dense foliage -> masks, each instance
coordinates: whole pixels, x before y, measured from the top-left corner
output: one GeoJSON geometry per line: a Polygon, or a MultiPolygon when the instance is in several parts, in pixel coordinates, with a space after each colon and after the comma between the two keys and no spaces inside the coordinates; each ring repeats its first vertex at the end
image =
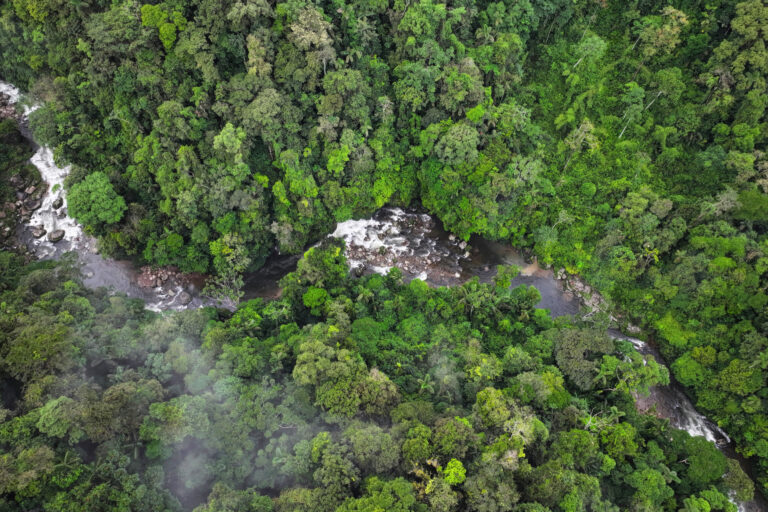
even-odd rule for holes
{"type": "Polygon", "coordinates": [[[351,279],[339,246],[308,250],[295,272],[283,278],[284,296],[272,302],[249,301],[233,313],[203,309],[158,315],[143,309],[142,302],[83,288],[69,265],[39,264],[4,274],[0,294],[0,371],[5,383],[0,428],[0,509],[9,510],[84,511],[169,511],[195,508],[196,512],[297,511],[503,511],[736,510],[727,495],[748,500],[754,488],[735,461],[727,459],[711,442],[668,427],[668,421],[636,412],[632,394],[669,379],[665,368],[639,355],[627,341],[614,341],[592,326],[550,319],[546,311],[532,308],[540,296],[534,288],[470,282],[460,287],[432,289],[418,279],[404,285],[399,271],[351,279]]]}
{"type": "Polygon", "coordinates": [[[762,483],[768,483],[768,294],[768,158],[766,154],[768,90],[768,7],[763,0],[655,1],[532,0],[491,2],[466,0],[318,1],[171,0],[142,4],[134,0],[14,0],[0,5],[0,75],[30,90],[46,102],[31,118],[38,137],[75,166],[68,183],[74,195],[97,200],[73,211],[101,238],[104,249],[153,262],[219,274],[222,287],[237,286],[240,271],[259,266],[272,248],[296,253],[339,220],[366,214],[383,205],[421,203],[461,237],[476,234],[535,249],[541,260],[583,275],[654,333],[680,382],[687,386],[698,407],[729,432],[742,454],[758,459],[762,483]]]}

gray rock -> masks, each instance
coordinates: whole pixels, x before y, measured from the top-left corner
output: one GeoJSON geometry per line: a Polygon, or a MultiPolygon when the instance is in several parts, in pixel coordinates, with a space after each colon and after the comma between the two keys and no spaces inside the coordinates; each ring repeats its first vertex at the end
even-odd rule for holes
{"type": "Polygon", "coordinates": [[[31,185],[25,189],[24,192],[28,195],[32,195],[37,190],[36,186],[32,185],[31,185]]]}
{"type": "Polygon", "coordinates": [[[29,211],[34,211],[40,208],[42,202],[38,199],[27,199],[24,204],[25,208],[29,211]]]}
{"type": "Polygon", "coordinates": [[[62,197],[58,197],[52,204],[52,205],[54,209],[58,209],[62,207],[63,205],[63,199],[62,197]]]}
{"type": "Polygon", "coordinates": [[[34,238],[38,239],[43,237],[46,233],[46,231],[42,225],[38,226],[36,226],[31,229],[31,233],[34,238]]]}
{"type": "Polygon", "coordinates": [[[48,240],[53,243],[54,243],[58,242],[63,239],[65,235],[65,231],[63,230],[56,230],[48,234],[48,240]]]}
{"type": "Polygon", "coordinates": [[[191,294],[185,291],[184,291],[180,293],[179,298],[179,302],[183,305],[187,305],[192,302],[193,298],[191,294]]]}

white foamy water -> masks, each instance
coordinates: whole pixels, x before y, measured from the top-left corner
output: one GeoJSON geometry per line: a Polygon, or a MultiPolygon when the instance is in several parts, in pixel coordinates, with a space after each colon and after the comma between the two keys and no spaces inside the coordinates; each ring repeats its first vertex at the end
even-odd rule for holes
{"type": "MultiPolygon", "coordinates": [[[[32,214],[29,225],[34,227],[42,225],[48,234],[60,230],[64,232],[63,240],[69,241],[69,248],[74,249],[84,241],[83,227],[66,213],[67,206],[63,183],[70,170],[70,165],[63,168],[57,166],[54,160],[52,151],[46,147],[40,147],[29,161],[40,171],[42,180],[48,184],[48,191],[42,198],[42,206],[32,214]],[[62,203],[59,209],[54,208],[54,203],[60,198],[62,203]]],[[[54,244],[48,241],[46,236],[34,241],[33,244],[36,248],[39,257],[51,257],[55,252],[54,244]]]]}
{"type": "MultiPolygon", "coordinates": [[[[348,263],[351,269],[359,268],[366,264],[368,258],[354,257],[352,251],[357,251],[363,256],[378,254],[382,255],[387,254],[395,257],[399,255],[410,254],[407,237],[403,236],[398,222],[405,218],[407,214],[399,208],[387,209],[391,215],[381,219],[374,219],[350,220],[338,223],[336,229],[330,236],[344,240],[347,246],[348,263]]],[[[373,265],[369,267],[378,273],[385,273],[392,267],[388,265],[373,265]]]]}

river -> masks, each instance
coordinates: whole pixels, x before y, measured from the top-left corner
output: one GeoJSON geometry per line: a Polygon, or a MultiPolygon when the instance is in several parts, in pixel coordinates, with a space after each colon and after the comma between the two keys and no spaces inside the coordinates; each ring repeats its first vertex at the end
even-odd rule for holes
{"type": "MultiPolygon", "coordinates": [[[[459,285],[477,276],[481,282],[490,282],[495,275],[497,265],[517,265],[522,271],[512,282],[512,286],[527,285],[537,287],[542,298],[536,307],[548,309],[553,317],[580,314],[582,300],[569,291],[568,282],[523,256],[519,250],[475,236],[467,243],[446,232],[435,218],[423,212],[396,208],[382,208],[370,218],[339,223],[331,236],[345,240],[351,272],[357,275],[374,272],[384,273],[395,266],[401,269],[406,280],[421,279],[433,286],[459,285]]],[[[31,160],[49,186],[39,209],[35,211],[28,225],[19,227],[19,237],[39,259],[57,258],[69,250],[77,252],[86,287],[104,287],[144,300],[147,308],[158,312],[210,305],[210,301],[200,295],[201,281],[194,279],[171,279],[159,286],[139,287],[139,272],[131,262],[103,257],[98,254],[96,241],[84,233],[81,226],[66,214],[66,199],[62,185],[70,168],[57,166],[49,148],[38,146],[31,160]],[[63,240],[53,244],[46,237],[33,238],[32,229],[41,225],[48,231],[63,230],[63,240]]],[[[724,431],[697,411],[674,378],[670,385],[652,387],[649,396],[637,398],[640,410],[654,410],[656,415],[669,419],[671,426],[714,441],[729,457],[736,457],[731,441],[724,431]]],[[[260,270],[245,276],[245,298],[274,298],[280,295],[279,279],[295,268],[299,256],[274,254],[260,270]]],[[[630,340],[638,351],[664,365],[664,360],[652,345],[614,330],[608,330],[611,336],[630,340]]],[[[768,505],[760,494],[754,502],[738,504],[740,511],[768,511],[768,505]]],[[[9,96],[14,103],[22,100],[18,89],[0,80],[0,93],[9,96]]],[[[23,106],[21,125],[35,106],[23,106]]],[[[750,469],[748,462],[739,458],[746,471],[750,469]]]]}

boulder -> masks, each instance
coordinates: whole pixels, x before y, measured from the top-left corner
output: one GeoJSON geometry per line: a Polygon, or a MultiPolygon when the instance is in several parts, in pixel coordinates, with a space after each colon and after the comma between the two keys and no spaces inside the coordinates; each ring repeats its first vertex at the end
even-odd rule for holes
{"type": "Polygon", "coordinates": [[[37,239],[42,238],[46,233],[46,231],[42,225],[32,227],[31,232],[32,236],[37,239]]]}
{"type": "Polygon", "coordinates": [[[48,240],[53,243],[54,243],[58,242],[63,239],[65,235],[65,231],[63,230],[56,230],[48,234],[48,240]]]}
{"type": "Polygon", "coordinates": [[[62,207],[63,205],[63,199],[62,197],[58,197],[52,204],[52,205],[54,209],[58,209],[62,207]]]}
{"type": "Polygon", "coordinates": [[[142,288],[151,288],[155,287],[155,280],[156,278],[154,274],[150,271],[142,269],[142,271],[138,277],[137,282],[138,286],[142,288]]]}
{"type": "Polygon", "coordinates": [[[38,199],[27,199],[24,204],[24,207],[29,211],[34,211],[40,208],[42,202],[38,199]]]}
{"type": "Polygon", "coordinates": [[[191,294],[185,291],[184,291],[180,293],[179,298],[179,302],[183,305],[187,305],[192,302],[193,298],[191,294]]]}

